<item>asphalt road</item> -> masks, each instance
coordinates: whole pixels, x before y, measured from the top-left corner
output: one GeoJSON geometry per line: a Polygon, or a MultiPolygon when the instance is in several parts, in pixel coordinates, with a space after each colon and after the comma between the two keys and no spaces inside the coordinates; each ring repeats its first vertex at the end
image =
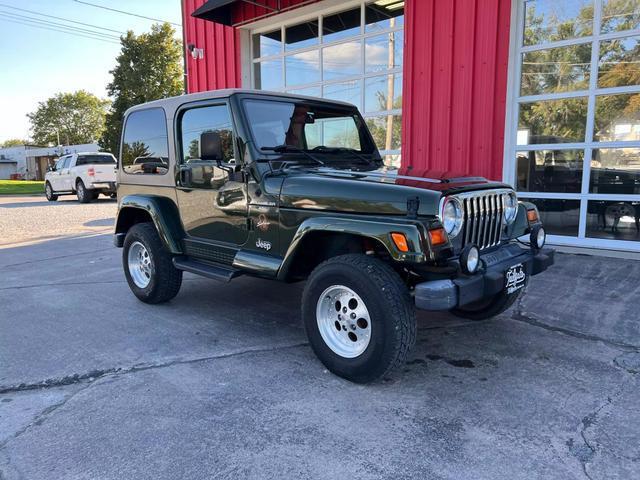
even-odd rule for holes
{"type": "Polygon", "coordinates": [[[432,479],[640,479],[640,327],[636,301],[640,296],[640,262],[559,254],[554,268],[531,282],[526,296],[514,309],[488,322],[463,322],[449,316],[419,313],[419,340],[408,364],[390,377],[371,385],[353,385],[328,373],[312,354],[300,325],[299,306],[302,285],[286,285],[241,277],[227,285],[187,275],[180,294],[167,305],[149,306],[137,301],[129,291],[121,269],[120,250],[112,247],[109,224],[115,214],[115,203],[107,200],[87,206],[65,201],[50,205],[41,198],[0,198],[0,479],[209,479],[213,478],[432,479]]]}

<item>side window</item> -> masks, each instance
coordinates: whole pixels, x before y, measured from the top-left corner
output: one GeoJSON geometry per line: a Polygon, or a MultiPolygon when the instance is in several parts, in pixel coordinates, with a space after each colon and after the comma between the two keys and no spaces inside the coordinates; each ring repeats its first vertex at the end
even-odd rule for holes
{"type": "Polygon", "coordinates": [[[78,156],[76,160],[76,166],[81,166],[86,164],[86,158],[82,156],[78,156]]]}
{"type": "Polygon", "coordinates": [[[181,129],[182,161],[186,163],[201,161],[200,154],[200,140],[201,134],[209,132],[214,132],[219,133],[222,152],[222,159],[223,163],[234,163],[233,130],[232,123],[229,110],[227,105],[217,105],[215,106],[197,107],[184,112],[182,116],[180,125],[181,129]]]}
{"type": "Polygon", "coordinates": [[[68,168],[71,160],[71,158],[70,156],[66,156],[65,158],[64,156],[64,160],[62,165],[61,168],[64,169],[68,168]]]}
{"type": "Polygon", "coordinates": [[[128,117],[125,125],[123,143],[121,149],[122,168],[125,173],[132,174],[167,174],[169,165],[167,125],[164,110],[160,108],[134,111],[128,117]]]}
{"type": "Polygon", "coordinates": [[[66,158],[67,157],[61,157],[56,161],[55,168],[56,171],[60,171],[63,167],[64,169],[64,162],[66,158]]]}

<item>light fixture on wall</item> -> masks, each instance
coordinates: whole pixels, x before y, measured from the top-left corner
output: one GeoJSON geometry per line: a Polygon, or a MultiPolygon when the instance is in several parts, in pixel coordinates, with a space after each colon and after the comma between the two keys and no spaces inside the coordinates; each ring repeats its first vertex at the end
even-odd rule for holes
{"type": "Polygon", "coordinates": [[[204,49],[200,48],[196,48],[195,44],[191,43],[189,44],[188,44],[187,48],[191,54],[191,55],[194,60],[203,59],[204,57],[204,49]]]}

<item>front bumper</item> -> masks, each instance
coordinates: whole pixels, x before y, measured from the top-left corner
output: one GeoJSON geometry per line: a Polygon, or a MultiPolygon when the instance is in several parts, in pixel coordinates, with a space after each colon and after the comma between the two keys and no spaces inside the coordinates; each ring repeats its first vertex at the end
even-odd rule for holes
{"type": "Polygon", "coordinates": [[[454,278],[428,281],[415,285],[415,303],[417,308],[425,310],[448,310],[466,305],[494,295],[505,289],[505,272],[511,267],[518,264],[522,264],[527,277],[536,275],[545,270],[554,263],[554,249],[545,249],[535,252],[530,249],[524,249],[515,244],[508,244],[496,251],[481,256],[485,269],[473,275],[460,275],[454,278]]]}

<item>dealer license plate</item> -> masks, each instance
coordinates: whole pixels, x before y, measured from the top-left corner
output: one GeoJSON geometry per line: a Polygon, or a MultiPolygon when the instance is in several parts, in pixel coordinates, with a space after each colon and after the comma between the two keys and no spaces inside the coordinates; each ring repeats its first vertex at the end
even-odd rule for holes
{"type": "Polygon", "coordinates": [[[525,286],[526,274],[524,269],[523,264],[518,264],[511,267],[507,270],[505,274],[505,278],[506,288],[507,294],[512,294],[516,292],[525,286]]]}

